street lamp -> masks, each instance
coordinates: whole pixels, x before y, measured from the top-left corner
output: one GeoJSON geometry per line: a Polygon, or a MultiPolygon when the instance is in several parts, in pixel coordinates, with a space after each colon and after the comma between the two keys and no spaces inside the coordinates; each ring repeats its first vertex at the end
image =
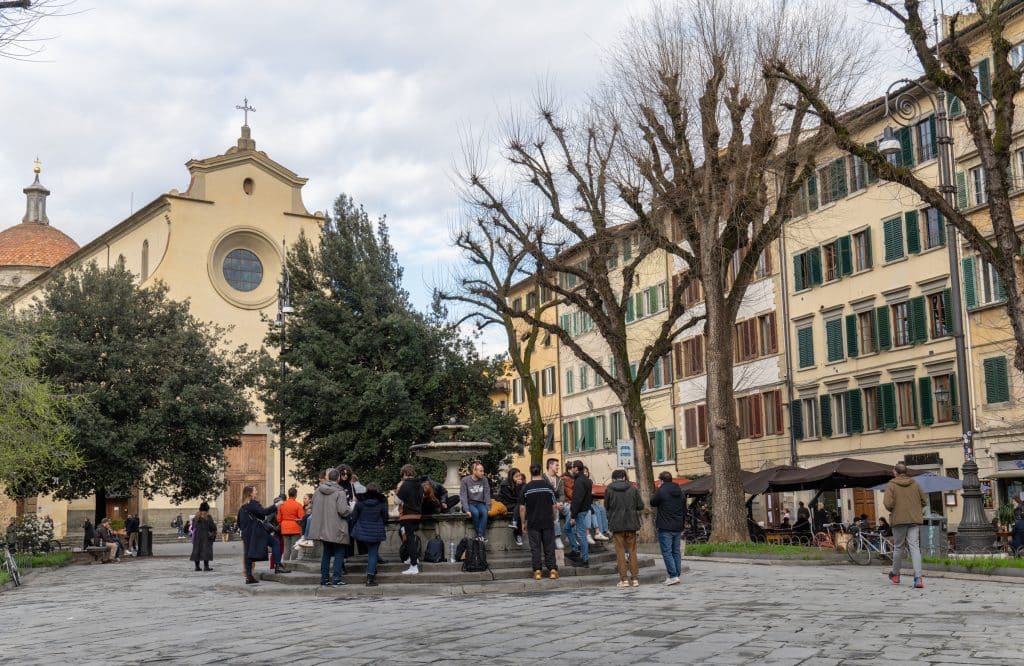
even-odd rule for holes
{"type": "MultiPolygon", "coordinates": [[[[286,347],[286,325],[287,317],[296,311],[290,302],[289,278],[287,268],[286,251],[282,242],[282,256],[286,258],[282,263],[282,276],[279,290],[277,324],[281,328],[280,337],[279,362],[280,382],[278,394],[279,398],[284,389],[286,373],[285,353],[286,347]]],[[[285,422],[283,405],[279,405],[279,421],[278,425],[279,439],[279,491],[281,496],[285,496],[286,458],[285,433],[285,422]]]]}
{"type": "MultiPolygon", "coordinates": [[[[946,233],[949,268],[953,333],[956,359],[958,392],[960,396],[960,417],[964,462],[962,466],[963,493],[963,511],[957,534],[957,549],[964,551],[982,552],[989,549],[994,539],[993,527],[985,519],[983,500],[978,475],[978,467],[974,459],[972,416],[964,335],[958,250],[958,231],[948,220],[946,233]]],[[[885,115],[903,127],[908,127],[921,116],[919,99],[928,99],[935,112],[936,147],[939,176],[938,190],[952,207],[956,207],[956,188],[952,182],[953,140],[946,111],[945,94],[941,89],[933,91],[918,80],[902,79],[892,84],[885,94],[885,115]]],[[[888,158],[902,150],[892,128],[887,126],[877,150],[888,158]]]]}

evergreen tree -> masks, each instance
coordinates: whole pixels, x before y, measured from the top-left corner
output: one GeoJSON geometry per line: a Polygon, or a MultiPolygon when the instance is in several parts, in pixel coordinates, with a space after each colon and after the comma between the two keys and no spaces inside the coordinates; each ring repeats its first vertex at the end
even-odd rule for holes
{"type": "Polygon", "coordinates": [[[148,497],[161,492],[177,502],[214,495],[223,487],[224,447],[238,444],[237,436],[255,416],[244,392],[245,372],[253,360],[243,349],[227,354],[218,349],[224,330],[197,320],[189,313],[188,303],[169,300],[165,284],[141,289],[123,265],[102,271],[94,262],[82,269],[55,276],[30,313],[29,324],[47,336],[50,343],[40,355],[40,371],[54,385],[76,399],[69,415],[70,439],[86,461],[81,471],[48,481],[36,490],[53,491],[63,500],[95,495],[97,519],[103,516],[107,494],[140,487],[148,497]]]}
{"type": "MultiPolygon", "coordinates": [[[[401,284],[402,272],[384,220],[371,221],[364,209],[342,194],[335,202],[333,218],[326,220],[318,244],[302,236],[289,253],[289,281],[294,314],[289,317],[284,354],[287,370],[283,386],[277,368],[267,364],[264,373],[263,397],[276,423],[284,416],[286,445],[299,464],[301,475],[312,480],[324,469],[346,463],[354,467],[363,481],[374,480],[388,487],[397,480],[400,466],[411,461],[424,472],[438,472],[436,463],[411,457],[409,446],[432,439],[432,427],[454,416],[471,424],[476,418],[494,419],[488,397],[487,365],[455,328],[444,324],[442,310],[424,314],[414,311],[401,284]]],[[[269,348],[280,349],[280,329],[271,327],[266,340],[269,348]]],[[[492,443],[504,453],[515,443],[505,440],[492,443]]],[[[507,436],[511,429],[489,427],[486,431],[507,436]]]]}

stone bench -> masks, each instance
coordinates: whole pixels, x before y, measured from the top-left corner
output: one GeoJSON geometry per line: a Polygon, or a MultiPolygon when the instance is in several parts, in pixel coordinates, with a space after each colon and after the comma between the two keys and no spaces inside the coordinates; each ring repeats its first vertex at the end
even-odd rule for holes
{"type": "Polygon", "coordinates": [[[72,551],[72,562],[75,564],[89,564],[100,563],[108,551],[107,547],[95,546],[90,546],[83,549],[76,549],[72,551]]]}

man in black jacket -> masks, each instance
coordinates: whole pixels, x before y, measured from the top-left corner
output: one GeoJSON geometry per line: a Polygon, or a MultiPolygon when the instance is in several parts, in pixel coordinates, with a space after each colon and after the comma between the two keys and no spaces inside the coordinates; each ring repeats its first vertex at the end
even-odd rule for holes
{"type": "Polygon", "coordinates": [[[667,572],[666,585],[680,584],[681,564],[680,537],[684,526],[686,512],[685,502],[681,488],[675,483],[670,472],[664,471],[658,476],[661,483],[655,494],[650,498],[650,506],[657,508],[656,523],[659,544],[667,572]]]}
{"type": "Polygon", "coordinates": [[[580,553],[578,558],[573,558],[578,567],[589,567],[589,545],[586,537],[590,526],[591,507],[593,502],[592,489],[592,481],[583,473],[584,467],[582,461],[577,460],[572,463],[572,474],[574,482],[570,511],[570,522],[579,544],[580,553]]]}

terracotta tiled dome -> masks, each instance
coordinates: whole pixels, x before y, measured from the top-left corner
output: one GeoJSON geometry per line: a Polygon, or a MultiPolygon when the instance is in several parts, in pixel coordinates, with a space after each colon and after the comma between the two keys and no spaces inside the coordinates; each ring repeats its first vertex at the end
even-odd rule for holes
{"type": "Polygon", "coordinates": [[[53,266],[80,249],[79,245],[67,235],[48,224],[24,222],[0,232],[0,266],[26,266],[49,267],[53,266]]]}

